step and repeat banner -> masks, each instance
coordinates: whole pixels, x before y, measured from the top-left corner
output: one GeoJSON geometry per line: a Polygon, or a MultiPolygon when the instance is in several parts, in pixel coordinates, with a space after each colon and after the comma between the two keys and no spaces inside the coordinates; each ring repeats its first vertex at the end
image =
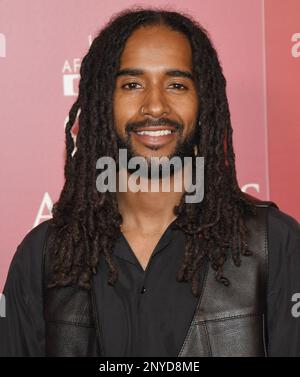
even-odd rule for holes
{"type": "Polygon", "coordinates": [[[1,217],[0,292],[3,287],[11,259],[18,245],[28,231],[41,222],[49,218],[52,205],[58,198],[63,185],[64,149],[64,129],[69,110],[77,95],[80,64],[96,34],[114,13],[133,5],[162,6],[191,14],[207,29],[219,55],[227,81],[227,92],[231,111],[239,184],[243,190],[261,199],[276,201],[281,210],[300,220],[300,161],[298,152],[300,141],[300,0],[225,0],[143,1],[139,2],[127,0],[0,0],[0,123],[1,127],[0,146],[1,217]]]}

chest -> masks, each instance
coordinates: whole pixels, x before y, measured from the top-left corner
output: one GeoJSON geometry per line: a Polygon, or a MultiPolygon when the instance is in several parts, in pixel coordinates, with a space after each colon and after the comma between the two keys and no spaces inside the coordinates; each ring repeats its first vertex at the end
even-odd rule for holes
{"type": "Polygon", "coordinates": [[[144,271],[146,269],[152,254],[162,235],[161,233],[157,233],[153,235],[146,236],[141,234],[137,234],[136,232],[123,232],[123,235],[127,241],[128,245],[140,264],[144,271]]]}

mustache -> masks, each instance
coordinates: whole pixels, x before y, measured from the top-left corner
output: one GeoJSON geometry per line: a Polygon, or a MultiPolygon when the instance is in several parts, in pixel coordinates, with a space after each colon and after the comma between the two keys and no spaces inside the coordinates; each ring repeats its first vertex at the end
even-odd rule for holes
{"type": "Polygon", "coordinates": [[[147,119],[140,121],[127,123],[125,127],[125,130],[128,135],[130,131],[131,132],[136,132],[137,130],[146,126],[157,126],[168,125],[173,127],[181,133],[182,133],[183,129],[183,125],[180,123],[176,121],[166,118],[155,119],[147,119]]]}

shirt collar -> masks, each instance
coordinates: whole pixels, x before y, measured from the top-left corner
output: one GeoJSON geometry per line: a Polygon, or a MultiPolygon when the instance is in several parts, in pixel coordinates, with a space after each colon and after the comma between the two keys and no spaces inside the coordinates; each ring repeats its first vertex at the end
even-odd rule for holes
{"type": "MultiPolygon", "coordinates": [[[[125,236],[121,233],[119,237],[115,242],[113,251],[113,255],[117,256],[117,257],[127,261],[134,264],[139,264],[139,263],[125,236]]],[[[152,257],[161,252],[164,248],[168,246],[172,240],[174,231],[180,228],[178,226],[176,223],[176,218],[169,225],[162,235],[155,247],[151,256],[152,257]]]]}

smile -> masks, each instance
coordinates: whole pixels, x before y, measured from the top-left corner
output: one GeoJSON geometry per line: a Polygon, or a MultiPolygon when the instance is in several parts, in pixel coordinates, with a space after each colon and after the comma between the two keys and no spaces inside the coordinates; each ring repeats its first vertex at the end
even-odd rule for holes
{"type": "Polygon", "coordinates": [[[155,137],[159,136],[162,136],[171,134],[173,132],[170,130],[160,130],[156,131],[139,131],[135,132],[139,135],[157,136],[155,137]]]}
{"type": "Polygon", "coordinates": [[[153,127],[149,126],[132,132],[134,136],[140,143],[149,148],[158,148],[162,147],[172,141],[176,137],[177,133],[177,129],[173,127],[169,126],[165,126],[163,127],[159,126],[153,127]]]}

